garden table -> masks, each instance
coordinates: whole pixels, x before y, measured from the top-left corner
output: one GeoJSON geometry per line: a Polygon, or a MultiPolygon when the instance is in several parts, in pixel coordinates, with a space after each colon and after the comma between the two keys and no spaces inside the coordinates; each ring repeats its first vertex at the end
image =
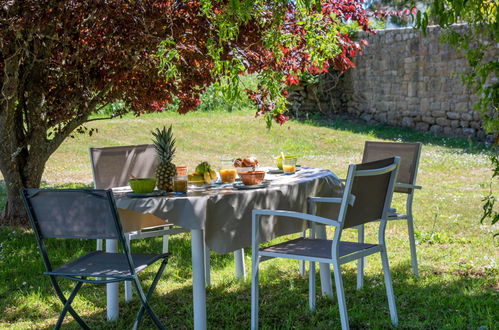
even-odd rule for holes
{"type": "MultiPolygon", "coordinates": [[[[307,212],[307,196],[340,197],[342,192],[342,185],[338,177],[328,170],[312,168],[303,168],[292,175],[277,175],[267,174],[265,179],[268,184],[265,188],[240,190],[228,185],[197,191],[190,191],[185,195],[173,195],[143,198],[128,198],[117,193],[116,204],[119,209],[131,210],[141,214],[150,214],[190,230],[191,234],[194,329],[206,329],[205,253],[204,246],[219,253],[242,251],[243,248],[251,245],[251,213],[253,209],[281,209],[302,212],[307,212]]],[[[307,225],[301,220],[278,218],[270,218],[266,221],[262,221],[260,232],[260,241],[267,241],[279,236],[303,231],[307,225]]],[[[110,306],[116,309],[113,313],[117,316],[117,294],[110,300],[108,296],[108,318],[110,306]]],[[[244,270],[243,255],[241,252],[236,260],[236,266],[244,270]]],[[[326,207],[322,207],[317,210],[322,214],[337,211],[326,207]]]]}

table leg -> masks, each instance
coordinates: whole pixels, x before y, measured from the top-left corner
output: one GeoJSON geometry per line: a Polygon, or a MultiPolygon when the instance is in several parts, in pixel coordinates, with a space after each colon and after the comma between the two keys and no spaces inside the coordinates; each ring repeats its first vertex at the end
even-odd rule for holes
{"type": "MultiPolygon", "coordinates": [[[[333,297],[331,279],[330,264],[326,263],[319,263],[320,271],[320,276],[322,292],[323,296],[333,297]]],[[[327,236],[325,226],[319,224],[316,228],[316,237],[320,239],[327,239],[327,236]]]]}
{"type": "MultiPolygon", "coordinates": [[[[118,319],[119,311],[118,293],[119,293],[119,283],[109,283],[106,288],[107,304],[107,321],[114,321],[118,319]]],[[[106,252],[117,253],[117,240],[113,239],[106,239],[106,252]]]]}
{"type": "Polygon", "coordinates": [[[192,263],[193,300],[194,329],[199,330],[204,330],[207,328],[206,319],[206,300],[205,277],[204,262],[205,264],[204,245],[203,230],[199,229],[193,229],[191,232],[191,241],[192,263]]]}
{"type": "Polygon", "coordinates": [[[245,274],[244,255],[244,249],[240,249],[233,252],[234,254],[235,267],[236,279],[245,279],[245,274]]]}

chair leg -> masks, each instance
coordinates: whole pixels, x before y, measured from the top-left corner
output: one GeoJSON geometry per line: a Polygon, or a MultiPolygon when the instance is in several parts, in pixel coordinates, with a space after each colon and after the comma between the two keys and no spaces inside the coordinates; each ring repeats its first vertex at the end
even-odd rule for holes
{"type": "MultiPolygon", "coordinates": [[[[299,260],[299,272],[300,276],[305,276],[305,261],[303,260],[299,260]]],[[[302,238],[306,237],[306,231],[303,231],[300,235],[301,239],[302,238]]]]}
{"type": "MultiPolygon", "coordinates": [[[[60,314],[56,324],[53,329],[60,329],[61,326],[64,318],[66,314],[71,307],[70,306],[77,294],[83,283],[84,282],[77,282],[76,286],[75,287],[72,291],[70,295],[64,304],[64,306],[60,314]]],[[[73,311],[75,314],[74,310],[73,311]]]]}
{"type": "Polygon", "coordinates": [[[162,253],[167,253],[169,250],[169,235],[163,235],[163,242],[162,249],[162,253]]]}
{"type": "MultiPolygon", "coordinates": [[[[49,276],[52,284],[57,295],[63,304],[66,305],[67,301],[67,300],[63,294],[61,289],[56,280],[54,276],[49,276]]],[[[68,305],[67,310],[73,317],[77,322],[83,329],[90,329],[86,324],[74,310],[70,305],[68,305]]]]}
{"type": "Polygon", "coordinates": [[[316,290],[315,269],[315,262],[310,261],[312,262],[309,262],[309,309],[311,313],[315,310],[316,300],[316,290]]]}
{"type": "Polygon", "coordinates": [[[251,330],[258,330],[258,320],[259,316],[258,313],[259,307],[258,303],[259,295],[259,264],[260,256],[255,256],[252,261],[252,268],[251,291],[251,330]]]}
{"type": "Polygon", "coordinates": [[[158,282],[165,268],[167,263],[167,259],[164,259],[159,269],[156,274],[154,279],[146,295],[144,295],[143,291],[140,285],[137,275],[136,274],[133,280],[132,280],[136,288],[139,297],[141,301],[142,305],[138,312],[132,328],[137,329],[139,325],[143,315],[144,311],[147,311],[151,318],[154,323],[158,329],[164,329],[164,327],[160,321],[150,307],[148,301],[158,282]]]}
{"type": "MultiPolygon", "coordinates": [[[[357,261],[357,290],[358,290],[362,289],[363,285],[364,277],[364,270],[365,262],[366,258],[364,256],[363,258],[359,258],[357,261]]],[[[362,225],[358,227],[358,242],[360,243],[364,243],[364,225],[362,225]]]]}
{"type": "Polygon", "coordinates": [[[415,277],[419,277],[418,270],[418,264],[416,250],[416,246],[414,234],[414,230],[412,212],[407,212],[407,223],[409,240],[411,256],[412,272],[415,277]]]}
{"type": "Polygon", "coordinates": [[[342,329],[345,330],[349,329],[348,315],[346,307],[346,303],[343,285],[340,265],[337,261],[333,263],[333,267],[335,282],[337,297],[340,316],[341,324],[342,329]]]}
{"type": "Polygon", "coordinates": [[[390,273],[388,259],[385,247],[384,249],[380,252],[384,276],[388,302],[390,313],[392,324],[396,326],[398,324],[398,320],[396,307],[391,278],[390,273]]]}
{"type": "MultiPolygon", "coordinates": [[[[320,277],[322,296],[326,296],[332,298],[333,294],[331,278],[331,271],[329,263],[319,263],[319,267],[320,277]]],[[[314,237],[321,239],[327,239],[327,235],[326,231],[325,226],[321,225],[319,226],[315,226],[316,236],[314,237]]]]}
{"type": "MultiPolygon", "coordinates": [[[[125,281],[124,285],[125,297],[125,301],[128,302],[132,300],[133,294],[132,286],[131,282],[127,281],[125,281]]],[[[131,251],[131,247],[130,236],[129,234],[125,234],[125,238],[128,249],[131,251]]]]}

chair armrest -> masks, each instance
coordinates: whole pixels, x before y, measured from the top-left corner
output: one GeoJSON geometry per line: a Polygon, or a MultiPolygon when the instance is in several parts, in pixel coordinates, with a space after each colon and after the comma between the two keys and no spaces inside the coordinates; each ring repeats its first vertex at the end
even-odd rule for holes
{"type": "MultiPolygon", "coordinates": [[[[338,197],[334,198],[330,197],[317,197],[311,196],[313,197],[308,197],[308,200],[313,203],[323,202],[324,203],[334,203],[341,204],[341,203],[343,199],[338,197]]],[[[355,202],[356,197],[352,194],[350,194],[349,197],[348,204],[351,206],[353,206],[355,202]]]]}
{"type": "Polygon", "coordinates": [[[294,218],[301,219],[313,222],[336,227],[340,225],[338,221],[310,214],[292,211],[274,210],[258,209],[254,209],[251,213],[255,216],[263,215],[289,217],[294,218]]]}
{"type": "Polygon", "coordinates": [[[395,186],[395,187],[399,188],[416,189],[422,189],[422,186],[415,185],[411,184],[400,183],[396,183],[395,186]]]}

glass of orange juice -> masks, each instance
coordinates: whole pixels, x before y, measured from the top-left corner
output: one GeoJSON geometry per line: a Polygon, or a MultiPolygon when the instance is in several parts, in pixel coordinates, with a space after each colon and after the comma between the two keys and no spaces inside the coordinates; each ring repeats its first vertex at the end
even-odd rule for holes
{"type": "Polygon", "coordinates": [[[284,157],[282,160],[283,172],[286,174],[294,174],[296,170],[296,166],[297,158],[290,158],[284,157]]]}
{"type": "Polygon", "coordinates": [[[223,159],[221,162],[221,169],[219,170],[220,176],[221,181],[224,183],[232,183],[235,181],[237,174],[236,170],[233,165],[233,160],[231,159],[223,159]]]}

